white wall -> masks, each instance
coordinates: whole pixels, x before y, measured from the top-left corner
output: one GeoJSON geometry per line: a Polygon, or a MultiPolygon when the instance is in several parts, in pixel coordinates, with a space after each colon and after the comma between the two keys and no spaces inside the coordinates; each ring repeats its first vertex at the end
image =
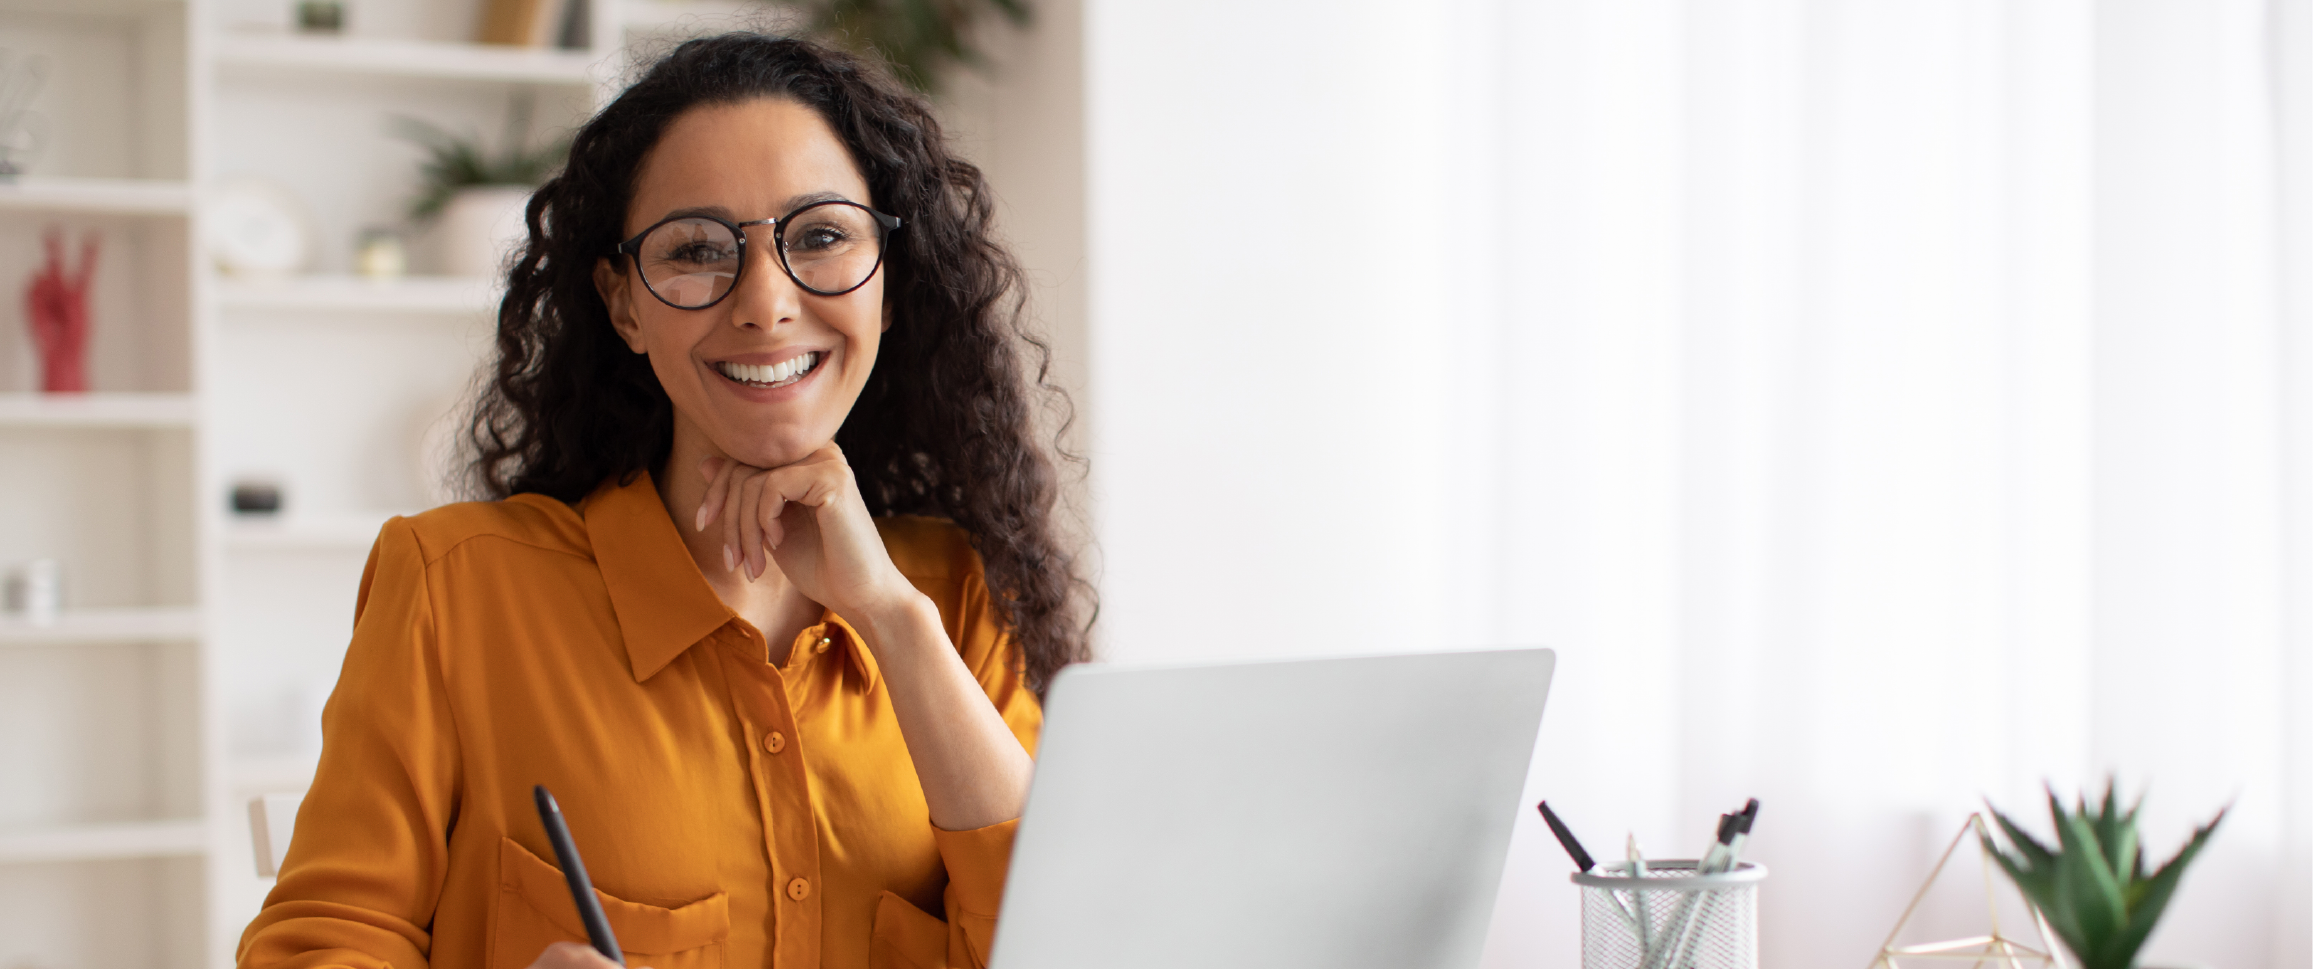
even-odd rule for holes
{"type": "MultiPolygon", "coordinates": [[[[1863,966],[1962,819],[1986,799],[2034,818],[2041,779],[2068,790],[2109,771],[2150,794],[2146,843],[2161,857],[2230,797],[2239,804],[2146,952],[2153,962],[2306,966],[2307,804],[2307,524],[2303,224],[2281,225],[2276,205],[2305,206],[2308,5],[2257,0],[1894,4],[1797,0],[1455,0],[1438,4],[1092,3],[1085,10],[1094,481],[1109,656],[1120,659],[1236,657],[1537,642],[1562,652],[1529,791],[1550,796],[1594,843],[1634,831],[1657,856],[1697,851],[1711,815],[1754,793],[1768,803],[1756,855],[1773,867],[1761,920],[1768,965],[1863,966]],[[2294,130],[2298,155],[2275,156],[2277,132],[2294,130]]],[[[1577,965],[1575,899],[1554,844],[1521,815],[1488,950],[1488,967],[1577,965]]],[[[1967,870],[1909,942],[1980,932],[1967,870]]]]}
{"type": "Polygon", "coordinates": [[[1451,301],[1435,105],[1444,69],[1434,12],[1371,0],[1313,8],[1287,3],[1088,4],[1086,37],[1095,499],[1105,565],[1102,635],[1109,658],[1148,659],[1431,648],[1452,642],[1438,538],[1452,509],[1448,405],[1459,347],[1442,311],[1451,301]]]}

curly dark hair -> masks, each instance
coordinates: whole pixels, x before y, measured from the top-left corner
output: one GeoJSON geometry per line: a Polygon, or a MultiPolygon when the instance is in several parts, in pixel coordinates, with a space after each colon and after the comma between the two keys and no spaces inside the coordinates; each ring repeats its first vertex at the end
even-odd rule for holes
{"type": "Polygon", "coordinates": [[[1058,437],[1070,418],[1066,394],[1048,383],[1050,349],[1025,327],[1023,270],[992,234],[991,196],[979,168],[953,155],[929,106],[873,62],[804,40],[741,32],[689,40],[662,58],[577,131],[564,169],[535,192],[526,209],[528,240],[515,255],[498,315],[495,362],[469,425],[473,481],[492,498],[530,491],[574,504],[607,480],[663,468],[672,448],[672,405],[647,362],[619,339],[593,280],[593,267],[619,244],[639,164],[675,118],[693,107],[770,97],[791,99],[815,110],[845,144],[879,207],[908,220],[886,255],[886,295],[893,322],[868,381],[837,435],[872,514],[946,517],[967,532],[983,561],[990,594],[1022,652],[1029,686],[1041,694],[1060,667],[1089,658],[1087,635],[1096,597],[1056,522],[1058,437]],[[1036,440],[1037,396],[1059,420],[1051,453],[1036,440]]]}

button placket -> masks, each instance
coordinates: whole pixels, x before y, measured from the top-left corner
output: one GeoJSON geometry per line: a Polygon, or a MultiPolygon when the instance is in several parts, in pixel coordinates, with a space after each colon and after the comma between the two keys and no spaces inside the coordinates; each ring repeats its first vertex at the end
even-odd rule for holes
{"type": "Polygon", "coordinates": [[[822,910],[815,884],[819,880],[818,825],[809,797],[809,780],[799,739],[787,672],[761,661],[749,665],[750,688],[745,703],[756,743],[750,757],[758,801],[764,812],[765,847],[771,861],[775,901],[773,960],[774,965],[817,965],[819,958],[822,910]]]}
{"type": "Polygon", "coordinates": [[[770,663],[760,637],[737,633],[743,640],[724,656],[735,716],[739,721],[751,785],[755,790],[770,877],[772,920],[771,965],[818,965],[822,919],[820,900],[810,886],[819,879],[818,824],[810,804],[809,785],[784,674],[770,663]],[[789,887],[799,881],[806,885],[802,899],[793,896],[789,887]]]}

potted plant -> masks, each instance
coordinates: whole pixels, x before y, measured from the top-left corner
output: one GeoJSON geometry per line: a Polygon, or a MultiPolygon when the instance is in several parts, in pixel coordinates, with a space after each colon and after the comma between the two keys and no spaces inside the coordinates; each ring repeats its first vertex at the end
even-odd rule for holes
{"type": "Polygon", "coordinates": [[[442,272],[455,275],[496,275],[512,248],[525,238],[524,209],[532,192],[567,157],[567,139],[532,146],[529,134],[532,103],[525,95],[512,104],[504,141],[494,153],[475,135],[457,135],[425,120],[405,116],[394,119],[398,134],[423,148],[426,156],[420,167],[420,189],[409,210],[414,221],[434,224],[442,272]]]}
{"type": "Polygon", "coordinates": [[[944,75],[952,66],[985,67],[988,59],[978,45],[978,26],[983,16],[993,12],[1017,27],[1027,25],[1032,15],[1026,0],[805,0],[797,5],[815,33],[849,49],[882,57],[902,80],[925,93],[936,92],[944,75]]]}
{"type": "Polygon", "coordinates": [[[1990,811],[2013,849],[2004,851],[1987,836],[1984,847],[2073,954],[2082,969],[2136,969],[2136,957],[2174,893],[2185,869],[2223,820],[2225,810],[2199,829],[2178,853],[2148,876],[2136,826],[2141,798],[2123,813],[2117,806],[2116,782],[2109,780],[2100,806],[2093,811],[2083,795],[2068,812],[2051,788],[2048,807],[2059,838],[2054,851],[2033,838],[1995,808],[1990,811]]]}

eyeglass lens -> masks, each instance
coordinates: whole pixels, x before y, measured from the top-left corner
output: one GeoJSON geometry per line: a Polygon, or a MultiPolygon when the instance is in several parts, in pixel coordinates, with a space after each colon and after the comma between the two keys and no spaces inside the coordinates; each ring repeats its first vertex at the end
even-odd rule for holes
{"type": "MultiPolygon", "coordinates": [[[[843,203],[824,203],[796,211],[780,228],[781,257],[793,278],[808,290],[826,296],[857,289],[876,270],[881,258],[881,234],[872,214],[862,207],[843,203]]],[[[679,308],[700,308],[715,302],[731,289],[740,272],[740,245],[730,226],[703,217],[664,222],[643,238],[636,254],[643,279],[660,299],[679,308]]]]}

